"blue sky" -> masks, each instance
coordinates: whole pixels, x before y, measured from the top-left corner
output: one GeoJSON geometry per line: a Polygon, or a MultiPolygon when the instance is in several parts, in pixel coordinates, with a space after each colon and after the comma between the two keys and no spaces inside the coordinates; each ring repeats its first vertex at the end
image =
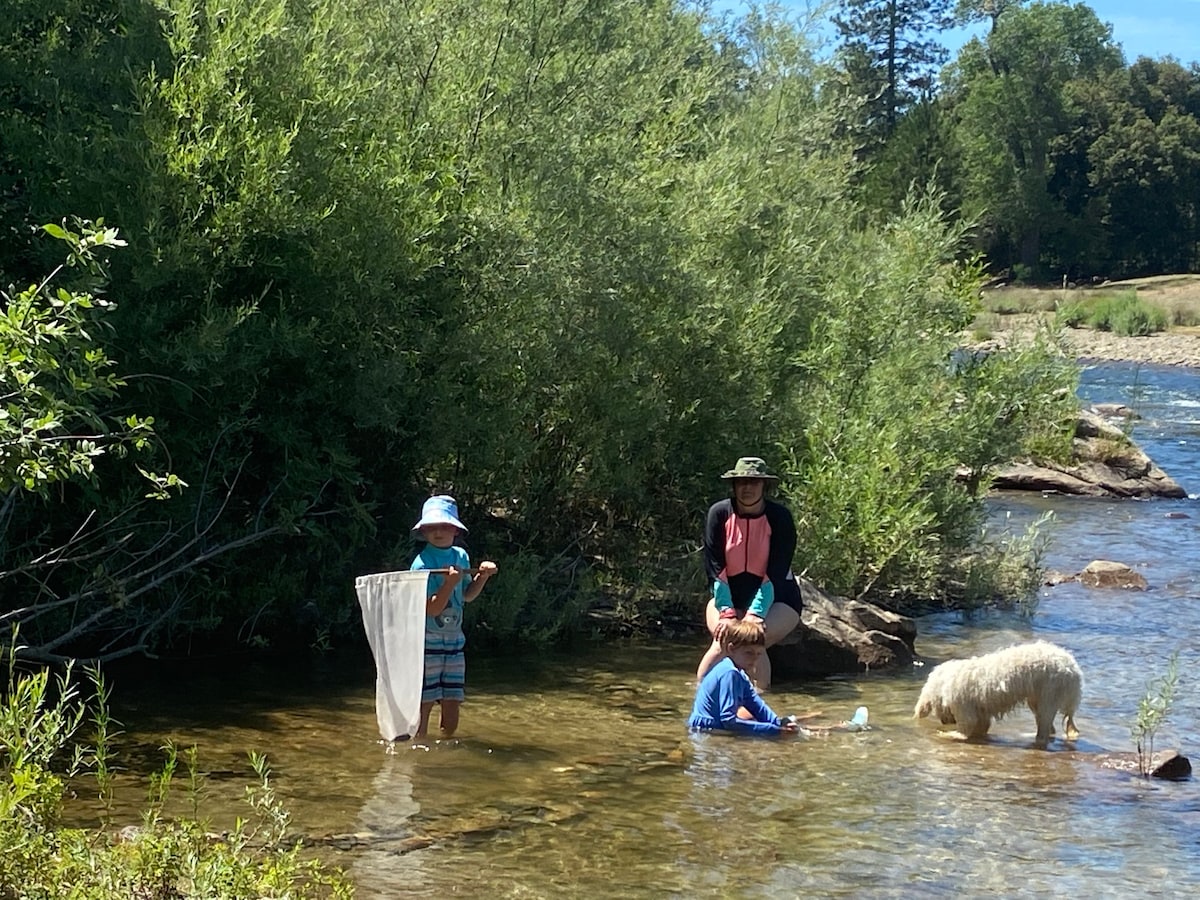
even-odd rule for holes
{"type": "MultiPolygon", "coordinates": [[[[1184,64],[1200,61],[1200,0],[1085,0],[1101,20],[1112,25],[1114,38],[1122,47],[1127,63],[1142,55],[1156,57],[1172,55],[1184,64]]],[[[974,33],[982,33],[987,27],[982,24],[972,31],[960,30],[943,35],[943,41],[954,53],[974,33]]],[[[801,12],[819,5],[815,0],[811,3],[801,0],[782,0],[781,5],[801,12]]],[[[733,9],[744,8],[746,4],[737,0],[717,1],[713,6],[733,9]]]]}
{"type": "Polygon", "coordinates": [[[1140,55],[1156,56],[1172,55],[1185,64],[1200,60],[1200,0],[1095,0],[1089,4],[1102,20],[1112,25],[1115,39],[1122,45],[1128,62],[1140,55]]]}

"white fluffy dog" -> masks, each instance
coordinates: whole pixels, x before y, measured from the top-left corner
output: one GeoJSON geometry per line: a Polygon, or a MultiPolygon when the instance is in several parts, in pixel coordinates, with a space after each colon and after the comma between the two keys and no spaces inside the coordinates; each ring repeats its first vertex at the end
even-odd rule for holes
{"type": "Polygon", "coordinates": [[[1063,711],[1065,736],[1073,740],[1079,736],[1073,717],[1081,701],[1082,672],[1073,656],[1061,647],[1041,640],[1017,645],[980,656],[944,662],[930,672],[914,710],[914,717],[937,716],[943,724],[957,725],[958,736],[969,739],[985,737],[993,720],[1001,718],[1023,702],[1028,704],[1037,721],[1037,742],[1046,743],[1054,733],[1054,721],[1059,711],[1063,711]]]}

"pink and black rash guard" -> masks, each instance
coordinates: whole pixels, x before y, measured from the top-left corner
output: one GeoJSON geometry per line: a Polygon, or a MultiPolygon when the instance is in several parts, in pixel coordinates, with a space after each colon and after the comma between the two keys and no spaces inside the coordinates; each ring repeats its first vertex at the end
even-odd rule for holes
{"type": "Polygon", "coordinates": [[[706,573],[716,597],[723,593],[722,587],[727,584],[733,607],[742,614],[754,605],[754,611],[765,613],[762,595],[773,593],[774,599],[800,611],[802,603],[799,587],[790,568],[797,541],[794,521],[789,509],[767,498],[763,513],[756,516],[740,516],[735,513],[733,500],[725,499],[712,505],[708,511],[703,546],[706,573]],[[770,588],[764,592],[764,583],[769,583],[770,588]]]}

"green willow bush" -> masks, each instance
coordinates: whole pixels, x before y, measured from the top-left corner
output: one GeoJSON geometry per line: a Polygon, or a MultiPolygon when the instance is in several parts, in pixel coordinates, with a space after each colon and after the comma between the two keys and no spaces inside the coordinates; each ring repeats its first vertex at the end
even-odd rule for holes
{"type": "MultiPolygon", "coordinates": [[[[675,0],[373,3],[368,0],[156,0],[149,4],[96,0],[117,24],[105,32],[74,16],[101,61],[121,50],[127,81],[105,68],[102,80],[124,99],[99,106],[83,90],[67,92],[80,120],[104,122],[104,157],[56,160],[61,176],[21,195],[34,217],[65,201],[118,222],[130,245],[112,274],[122,301],[112,318],[122,359],[136,367],[126,402],[154,412],[157,432],[192,492],[158,511],[159,517],[210,522],[203,545],[236,548],[251,533],[255,554],[223,553],[190,580],[171,579],[156,597],[169,622],[152,636],[160,643],[216,628],[223,638],[262,642],[308,626],[329,640],[361,635],[349,598],[354,575],[408,565],[408,528],[428,492],[455,493],[471,529],[472,552],[512,563],[513,588],[489,590],[474,608],[480,640],[530,636],[543,641],[573,629],[592,594],[693,596],[700,520],[731,458],[758,451],[789,470],[785,487],[804,525],[798,566],[836,591],[897,595],[936,591],[948,563],[976,540],[987,471],[1031,434],[1061,428],[1069,375],[1047,350],[955,366],[955,337],[975,312],[978,267],[962,260],[964,233],[939,214],[940,198],[909,201],[882,224],[853,200],[857,162],[843,127],[853,112],[825,90],[806,35],[776,13],[723,21],[675,0]]],[[[42,59],[62,34],[23,5],[30,18],[5,52],[42,59]]],[[[73,146],[68,122],[48,117],[45,146],[73,146]]],[[[131,524],[133,539],[158,547],[148,516],[131,524]]],[[[79,514],[79,499],[64,496],[63,518],[79,514]]]]}
{"type": "Polygon", "coordinates": [[[1148,682],[1143,696],[1139,702],[1136,719],[1131,728],[1131,737],[1134,742],[1137,756],[1139,774],[1145,778],[1149,778],[1154,766],[1154,746],[1157,735],[1169,717],[1178,684],[1178,668],[1179,654],[1177,650],[1169,657],[1165,674],[1148,682]]]}
{"type": "Polygon", "coordinates": [[[934,199],[911,201],[903,216],[886,229],[860,237],[827,282],[832,290],[821,325],[825,332],[809,351],[816,356],[814,385],[798,394],[807,420],[803,444],[794,451],[791,464],[800,476],[790,492],[801,519],[801,553],[810,577],[842,594],[929,597],[945,593],[958,557],[969,553],[979,538],[984,513],[980,500],[990,467],[1013,457],[1036,435],[1047,443],[1068,444],[1070,416],[1075,407],[1071,367],[1056,357],[1045,341],[1024,352],[973,357],[958,350],[958,333],[974,316],[976,275],[972,267],[952,263],[962,232],[945,224],[934,199]]]}
{"type": "Polygon", "coordinates": [[[1098,330],[1109,331],[1125,336],[1141,336],[1165,330],[1168,326],[1168,315],[1161,309],[1140,299],[1135,289],[1113,294],[1104,294],[1089,300],[1074,301],[1062,307],[1057,314],[1058,321],[1069,327],[1087,326],[1098,330]]]}

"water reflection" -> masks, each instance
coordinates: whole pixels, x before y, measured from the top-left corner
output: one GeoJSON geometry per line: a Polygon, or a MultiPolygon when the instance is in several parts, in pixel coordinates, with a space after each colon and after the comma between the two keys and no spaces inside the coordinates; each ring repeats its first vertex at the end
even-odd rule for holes
{"type": "Polygon", "coordinates": [[[388,753],[371,784],[370,792],[357,817],[357,830],[342,845],[358,850],[351,854],[347,871],[356,884],[374,880],[380,883],[405,884],[423,879],[424,856],[410,852],[424,844],[423,836],[414,832],[411,823],[420,813],[421,807],[414,795],[412,760],[405,754],[388,753]]]}

